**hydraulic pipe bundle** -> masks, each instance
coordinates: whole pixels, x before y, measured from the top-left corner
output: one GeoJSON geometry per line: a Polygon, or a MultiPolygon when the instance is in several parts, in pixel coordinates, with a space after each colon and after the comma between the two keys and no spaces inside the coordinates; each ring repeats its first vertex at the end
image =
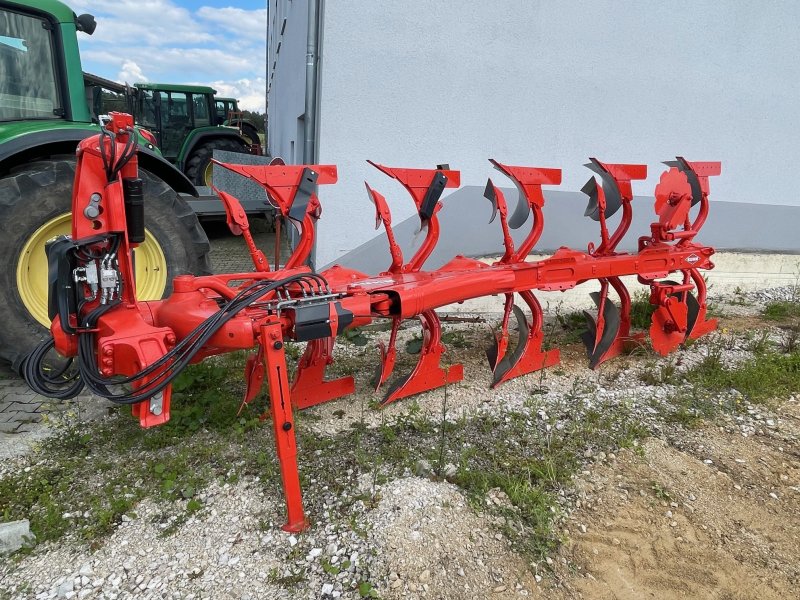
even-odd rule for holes
{"type": "Polygon", "coordinates": [[[599,290],[591,293],[598,313],[586,313],[587,329],[582,337],[592,369],[645,339],[631,330],[631,297],[620,277],[634,275],[650,289],[650,301],[655,307],[649,332],[653,349],[664,355],[716,328],[716,321],[707,317],[706,288],[701,271],[713,268],[713,248],[693,242],[708,214],[709,177],[721,174],[720,162],[692,162],[679,157],[668,164],[655,189],[655,220],[633,254],[616,250],[632,222],[632,181],[646,179],[646,165],[604,163],[592,157],[586,166],[594,173],[582,190],[589,198],[586,215],[600,224],[600,242],[583,251],[562,247],[550,259],[527,261],[544,228],[542,187],[560,185],[561,169],[511,166],[492,159],[490,163],[519,189],[519,201],[511,214],[503,191],[490,179],[484,192],[502,229],[505,251],[493,265],[458,255],[439,269],[426,271],[423,266],[438,242],[441,198],[446,189],[460,186],[460,172],[442,164],[432,169],[407,169],[369,163],[404,186],[413,199],[426,238],[411,258],[405,258],[394,236],[387,199],[367,183],[367,194],[375,209],[376,228],[383,224],[389,243],[390,265],[375,277],[338,266],[316,274],[306,266],[314,241],[316,224],[322,212],[317,187],[337,182],[337,169],[331,165],[288,165],[252,166],[217,163],[261,185],[279,218],[297,228],[300,239],[285,264],[272,266],[253,240],[244,211],[236,198],[219,190],[231,232],[244,237],[253,261],[253,272],[196,277],[186,274],[174,278],[172,295],[160,301],[137,300],[132,251],[144,237],[133,123],[128,115],[114,113],[104,132],[80,143],[74,192],[72,233],[49,243],[51,338],[35,350],[24,363],[25,378],[37,392],[59,398],[74,397],[85,387],[115,402],[129,404],[144,428],[169,421],[171,382],[189,364],[229,351],[252,350],[245,367],[246,390],[243,405],[256,398],[266,379],[287,507],[286,531],[306,528],[297,468],[293,411],[348,395],[355,389],[353,376],[325,379],[326,367],[332,363],[335,337],[346,329],[387,318],[392,323],[388,344],[382,344],[374,384],[384,404],[462,380],[461,364],[441,365],[445,350],[437,308],[467,299],[502,294],[504,317],[487,353],[492,386],[559,363],[558,349],[543,349],[543,314],[535,290],[567,290],[590,280],[599,282],[599,290]],[[417,364],[409,375],[394,376],[397,336],[401,321],[414,318],[421,321],[423,340],[417,364]],[[284,342],[307,342],[291,382],[288,378],[284,342]],[[54,371],[47,367],[51,349],[77,362],[54,371]],[[517,247],[509,231],[529,223],[529,232],[517,247]],[[519,341],[510,344],[511,315],[518,323],[519,341]],[[621,217],[612,231],[607,221],[621,209],[621,217]],[[514,302],[517,295],[527,311],[514,302]],[[608,295],[613,288],[618,304],[608,295]]]}

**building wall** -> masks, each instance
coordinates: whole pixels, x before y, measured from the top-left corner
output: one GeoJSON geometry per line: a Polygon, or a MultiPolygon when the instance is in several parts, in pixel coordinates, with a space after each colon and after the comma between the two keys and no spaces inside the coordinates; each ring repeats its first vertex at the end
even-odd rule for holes
{"type": "MultiPolygon", "coordinates": [[[[475,2],[410,0],[392,3],[361,1],[325,3],[320,102],[319,160],[339,165],[339,184],[319,190],[324,211],[317,248],[317,265],[329,262],[373,236],[373,213],[362,186],[365,179],[387,196],[397,221],[414,214],[411,201],[401,187],[365,164],[367,158],[393,166],[430,166],[445,162],[462,171],[462,184],[481,187],[493,172],[499,185],[507,185],[485,160],[490,156],[507,163],[563,167],[562,191],[578,191],[590,173],[581,166],[589,155],[608,162],[646,162],[652,167],[649,181],[634,184],[635,194],[651,195],[661,169],[659,162],[680,154],[692,160],[723,160],[723,176],[712,181],[713,201],[798,204],[794,181],[795,136],[800,124],[796,106],[800,93],[800,37],[796,33],[800,4],[778,1],[757,6],[739,2],[681,1],[669,3],[510,0],[475,2]]],[[[284,145],[301,110],[292,116],[279,107],[296,99],[276,96],[274,85],[270,98],[271,139],[284,145]]],[[[486,227],[480,214],[474,231],[463,237],[465,246],[486,227]]],[[[303,2],[293,0],[291,10],[300,13],[303,2]]],[[[304,59],[303,47],[291,61],[304,59]]]]}
{"type": "Polygon", "coordinates": [[[267,107],[269,134],[267,151],[270,156],[283,158],[286,162],[292,164],[302,162],[303,140],[303,122],[305,107],[305,75],[308,11],[308,0],[268,0],[268,18],[267,107]]]}

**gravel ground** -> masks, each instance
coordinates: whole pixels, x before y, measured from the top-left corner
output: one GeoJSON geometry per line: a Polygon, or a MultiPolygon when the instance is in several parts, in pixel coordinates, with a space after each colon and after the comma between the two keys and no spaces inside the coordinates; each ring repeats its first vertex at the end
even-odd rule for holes
{"type": "MultiPolygon", "coordinates": [[[[514,380],[496,390],[487,390],[489,375],[483,351],[491,324],[446,324],[460,336],[447,356],[465,362],[466,381],[445,390],[438,390],[373,411],[375,396],[368,384],[377,356],[375,343],[389,334],[373,332],[368,347],[338,344],[334,372],[356,374],[358,394],[308,410],[298,423],[320,439],[338,440],[358,425],[369,434],[400,418],[458,421],[515,413],[525,415],[527,425],[546,436],[570,427],[593,410],[605,415],[623,411],[653,436],[625,450],[587,442],[573,480],[558,489],[554,524],[563,543],[547,555],[532,557],[516,547],[514,507],[505,492],[492,488],[477,502],[460,487],[434,476],[420,456],[418,474],[409,470],[383,478],[349,468],[347,492],[331,489],[309,469],[303,487],[314,518],[310,530],[298,536],[280,531],[284,511],[279,488],[250,475],[230,484],[215,480],[197,496],[205,508],[186,517],[186,501],[142,500],[105,539],[87,544],[76,533],[0,562],[0,598],[199,598],[491,598],[536,597],[544,598],[747,597],[789,598],[800,578],[796,551],[800,489],[800,412],[794,395],[770,404],[752,405],[735,390],[715,396],[718,407],[742,406],[734,411],[720,411],[713,423],[696,430],[668,418],[676,409],[671,401],[686,385],[681,376],[719,347],[726,365],[735,365],[752,357],[752,336],[745,331],[768,301],[797,299],[793,287],[713,298],[715,304],[727,317],[722,330],[664,359],[642,350],[609,363],[596,372],[586,369],[583,348],[573,343],[562,348],[562,364],[548,371],[514,380]],[[644,383],[648,376],[667,369],[673,374],[666,383],[644,383]]],[[[21,470],[43,459],[35,454],[3,462],[0,477],[21,470]]],[[[413,338],[415,329],[407,328],[398,346],[413,338]]],[[[777,341],[782,332],[773,326],[766,335],[777,341]]],[[[415,360],[404,354],[398,373],[415,360]]]]}

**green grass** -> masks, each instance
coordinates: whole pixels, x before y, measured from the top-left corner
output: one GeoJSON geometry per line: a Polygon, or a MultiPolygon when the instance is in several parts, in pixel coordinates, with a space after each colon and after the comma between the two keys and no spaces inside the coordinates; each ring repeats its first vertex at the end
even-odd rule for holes
{"type": "Polygon", "coordinates": [[[800,302],[796,301],[775,301],[767,304],[762,313],[765,319],[776,321],[782,321],[800,318],[800,302]]]}
{"type": "Polygon", "coordinates": [[[652,480],[651,483],[651,489],[655,497],[660,500],[666,502],[672,501],[672,497],[669,493],[667,489],[662,486],[658,481],[652,480]]]}
{"type": "Polygon", "coordinates": [[[580,466],[586,448],[609,450],[628,446],[648,433],[631,418],[627,410],[622,406],[608,411],[581,410],[581,417],[566,421],[560,430],[552,424],[549,430],[528,414],[516,413],[500,416],[481,416],[465,424],[462,431],[454,432],[456,443],[472,439],[472,444],[460,452],[457,475],[454,480],[474,501],[476,505],[481,505],[488,491],[496,487],[506,493],[514,507],[513,511],[500,508],[506,519],[505,533],[519,549],[534,560],[540,560],[556,548],[561,541],[553,528],[557,505],[556,498],[559,489],[567,485],[580,466]],[[517,521],[522,528],[513,525],[517,521]]]}
{"type": "Polygon", "coordinates": [[[649,361],[640,373],[640,380],[647,385],[655,386],[667,384],[674,384],[678,383],[678,378],[676,366],[674,362],[667,362],[660,365],[653,361],[649,361]]]}
{"type": "Polygon", "coordinates": [[[145,497],[184,502],[187,516],[203,508],[194,495],[216,477],[223,477],[237,457],[231,456],[228,441],[239,441],[253,468],[263,471],[265,465],[276,471],[272,455],[243,442],[257,429],[270,430],[258,420],[256,411],[248,410],[243,417],[237,417],[238,400],[231,391],[234,376],[240,380],[243,357],[233,355],[222,361],[211,361],[190,367],[175,383],[170,423],[143,431],[123,406],[120,413],[105,423],[74,424],[42,444],[39,462],[0,480],[0,521],[28,518],[38,541],[56,540],[71,530],[90,542],[111,533],[125,514],[132,514],[137,503],[145,497]]]}
{"type": "Polygon", "coordinates": [[[632,328],[649,330],[651,323],[651,317],[656,307],[650,303],[650,295],[647,290],[641,289],[635,292],[632,296],[631,303],[631,310],[630,315],[632,328]]]}
{"type": "Polygon", "coordinates": [[[581,334],[587,329],[586,318],[582,311],[573,311],[563,314],[559,311],[556,311],[556,321],[560,327],[560,331],[562,335],[563,342],[569,344],[581,341],[581,334]]]}
{"type": "MultiPolygon", "coordinates": [[[[281,487],[270,422],[257,419],[264,408],[262,397],[237,418],[242,389],[241,374],[246,355],[238,354],[192,366],[175,382],[171,422],[150,430],[141,430],[124,408],[107,422],[75,425],[43,443],[40,455],[32,459],[29,468],[0,479],[1,520],[28,518],[38,541],[57,540],[69,532],[95,544],[113,531],[124,515],[135,516],[136,505],[146,497],[162,503],[162,535],[170,535],[192,516],[205,510],[196,494],[213,481],[235,482],[242,476],[259,476],[265,493],[278,498],[281,487]]],[[[298,460],[309,515],[329,513],[332,497],[336,503],[335,512],[356,536],[368,536],[358,516],[379,500],[375,485],[402,476],[424,458],[439,475],[448,462],[457,466],[450,480],[462,488],[475,507],[485,507],[486,492],[497,487],[509,496],[512,507],[493,507],[505,520],[504,530],[516,546],[532,559],[540,560],[561,542],[554,526],[558,513],[557,493],[571,482],[588,448],[608,451],[627,446],[648,433],[633,419],[624,405],[587,410],[581,383],[576,381],[574,392],[565,395],[562,407],[555,407],[546,422],[538,415],[535,399],[519,411],[497,416],[484,415],[448,420],[446,404],[439,419],[429,419],[412,400],[406,414],[371,430],[360,421],[335,437],[318,436],[304,424],[319,417],[313,410],[297,414],[298,460]],[[373,482],[372,491],[358,495],[353,491],[366,473],[373,482]]],[[[299,573],[280,583],[291,587],[301,580],[299,573]]],[[[449,343],[458,344],[462,338],[454,335],[449,343]]]]}
{"type": "MultiPolygon", "coordinates": [[[[413,405],[407,414],[369,431],[358,422],[351,429],[335,439],[316,436],[298,427],[301,477],[313,472],[316,486],[326,485],[334,496],[346,499],[361,474],[371,473],[373,482],[380,484],[414,471],[418,460],[425,458],[433,468],[434,477],[440,476],[446,463],[456,464],[456,473],[449,479],[463,489],[474,506],[483,510],[488,490],[499,488],[510,497],[513,508],[492,507],[506,518],[505,532],[517,547],[532,559],[540,560],[560,543],[560,537],[554,530],[558,491],[567,485],[581,465],[585,449],[612,451],[620,447],[628,447],[647,433],[624,405],[598,410],[584,408],[581,393],[569,395],[560,414],[564,422],[557,427],[555,418],[546,423],[539,418],[535,407],[498,416],[480,415],[471,418],[463,415],[455,422],[441,417],[434,421],[425,416],[413,405]]],[[[379,498],[372,492],[354,499],[372,507],[379,498]]],[[[309,511],[322,510],[324,506],[312,498],[309,511]]],[[[363,534],[354,520],[350,527],[358,536],[363,534]]],[[[345,513],[349,510],[344,506],[337,510],[345,513]]]]}
{"type": "Polygon", "coordinates": [[[669,401],[675,409],[664,416],[667,423],[677,423],[688,429],[693,429],[702,426],[706,421],[714,419],[721,413],[733,414],[741,411],[744,407],[739,399],[721,396],[716,392],[702,389],[690,388],[683,388],[674,392],[669,401]]]}
{"type": "Polygon", "coordinates": [[[733,389],[739,392],[750,401],[758,403],[800,392],[800,353],[781,354],[776,352],[766,351],[757,354],[751,359],[733,368],[726,367],[723,363],[721,351],[712,351],[697,365],[686,372],[685,378],[698,389],[713,392],[720,392],[733,389]]]}
{"type": "Polygon", "coordinates": [[[357,346],[366,346],[368,343],[370,338],[365,335],[363,328],[351,328],[343,331],[339,339],[357,346]]]}

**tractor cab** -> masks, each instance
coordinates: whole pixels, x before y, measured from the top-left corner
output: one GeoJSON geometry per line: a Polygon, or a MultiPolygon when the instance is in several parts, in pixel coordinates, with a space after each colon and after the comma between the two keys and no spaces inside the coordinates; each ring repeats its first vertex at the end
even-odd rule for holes
{"type": "Polygon", "coordinates": [[[0,121],[15,121],[65,118],[66,104],[61,92],[62,86],[58,76],[57,59],[53,37],[54,28],[47,17],[32,11],[18,12],[9,7],[0,6],[0,98],[0,121]]]}
{"type": "Polygon", "coordinates": [[[216,115],[218,124],[228,126],[235,127],[239,130],[240,134],[250,145],[251,153],[258,155],[263,154],[262,142],[258,132],[258,128],[255,124],[244,117],[244,111],[240,110],[238,102],[235,98],[220,97],[215,97],[216,115]]]}
{"type": "Polygon", "coordinates": [[[241,118],[242,113],[239,111],[237,99],[227,98],[215,97],[215,103],[217,124],[222,125],[229,121],[238,117],[241,118]]]}
{"type": "Polygon", "coordinates": [[[193,130],[217,125],[216,110],[212,104],[214,91],[211,87],[150,84],[135,84],[139,94],[137,100],[139,123],[154,133],[163,155],[169,160],[175,161],[181,153],[185,140],[193,130]]]}

